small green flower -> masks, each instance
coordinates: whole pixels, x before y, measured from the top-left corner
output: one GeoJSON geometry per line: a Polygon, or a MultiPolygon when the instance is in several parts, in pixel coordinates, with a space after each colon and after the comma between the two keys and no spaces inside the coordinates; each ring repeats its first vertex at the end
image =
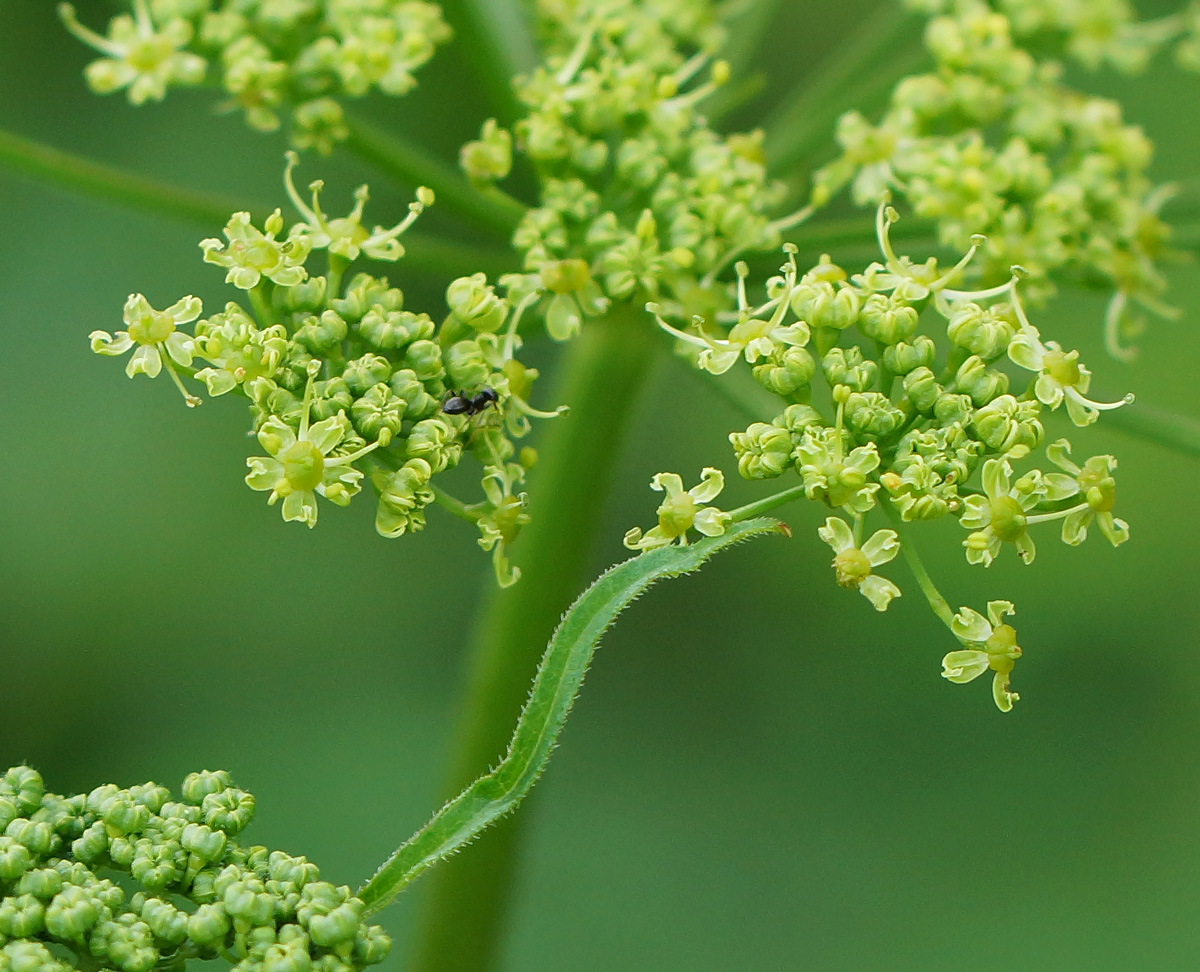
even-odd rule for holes
{"type": "Polygon", "coordinates": [[[1078,492],[1083,494],[1086,503],[1068,512],[1064,520],[1062,531],[1062,540],[1069,545],[1078,545],[1086,540],[1088,528],[1094,522],[1114,547],[1129,539],[1129,526],[1124,520],[1114,517],[1112,511],[1115,504],[1115,481],[1111,474],[1117,465],[1116,459],[1109,455],[1094,456],[1088,459],[1082,469],[1069,459],[1070,443],[1065,439],[1061,439],[1046,448],[1049,459],[1074,478],[1078,492]]]}
{"type": "Polygon", "coordinates": [[[669,545],[677,540],[682,544],[687,544],[687,531],[692,528],[707,536],[718,536],[723,534],[730,520],[730,514],[707,505],[719,495],[724,486],[723,474],[715,468],[707,467],[702,472],[700,484],[687,491],[683,489],[681,476],[674,473],[660,473],[654,476],[650,485],[653,490],[666,493],[666,497],[657,509],[659,523],[644,534],[640,528],[633,528],[624,536],[624,544],[628,549],[649,550],[669,545]]]}
{"type": "Polygon", "coordinates": [[[346,506],[361,487],[362,472],[352,467],[352,463],[379,446],[378,441],[349,454],[330,458],[330,454],[353,430],[344,412],[309,426],[313,378],[318,369],[310,366],[298,432],[273,414],[258,431],[258,439],[270,457],[249,457],[246,462],[250,470],[246,477],[247,484],[256,491],[270,491],[269,505],[283,498],[282,515],[284,520],[306,523],[310,528],[316,526],[318,511],[315,494],[319,494],[340,506],[346,506]]]}
{"type": "Polygon", "coordinates": [[[284,178],[285,186],[290,199],[305,221],[292,226],[288,240],[304,238],[312,250],[324,249],[349,261],[355,260],[362,253],[375,260],[396,261],[404,255],[405,249],[398,239],[434,201],[434,192],[426,187],[417,188],[417,200],[409,204],[409,215],[390,230],[377,226],[369,233],[362,224],[363,209],[368,198],[368,188],[364,184],[355,193],[355,206],[346,217],[331,219],[322,211],[319,197],[324,184],[320,179],[309,184],[312,202],[310,207],[303,201],[294,185],[293,170],[300,163],[296,152],[288,151],[284,178]]]}
{"type": "Polygon", "coordinates": [[[1015,484],[1011,481],[1012,467],[1004,459],[989,459],[984,464],[982,478],[985,496],[974,495],[965,497],[960,522],[963,527],[975,531],[963,543],[969,563],[989,566],[999,552],[1003,542],[1013,543],[1021,560],[1027,564],[1033,562],[1037,550],[1027,530],[1027,513],[1045,497],[1045,487],[1037,473],[1019,478],[1015,484]]]}
{"type": "Polygon", "coordinates": [[[287,330],[280,324],[260,330],[237,304],[230,302],[223,312],[197,324],[193,354],[210,362],[211,366],[196,372],[195,379],[205,382],[211,395],[219,396],[257,378],[272,378],[287,350],[287,330]]]}
{"type": "Polygon", "coordinates": [[[901,596],[901,591],[893,582],[873,573],[873,568],[889,562],[895,558],[900,548],[896,532],[889,529],[879,530],[860,546],[856,543],[850,526],[841,518],[830,516],[818,531],[820,538],[832,547],[836,555],[832,563],[838,585],[846,589],[856,589],[868,599],[877,611],[884,612],[893,598],[901,596]]]}
{"type": "Polygon", "coordinates": [[[487,508],[480,514],[477,524],[481,535],[478,543],[483,550],[492,552],[494,569],[498,584],[502,588],[511,586],[517,582],[521,575],[520,569],[510,564],[507,557],[507,548],[516,538],[522,527],[531,520],[526,510],[526,494],[513,492],[513,487],[523,480],[525,470],[520,464],[509,463],[502,466],[486,466],[482,484],[487,500],[487,508]]]}
{"type": "Polygon", "coordinates": [[[157,376],[165,365],[190,407],[201,402],[184,389],[172,361],[183,367],[190,367],[195,348],[194,338],[176,329],[178,325],[195,320],[202,311],[202,302],[194,296],[184,297],[163,311],[155,310],[141,293],[130,295],[124,306],[123,318],[128,330],[117,332],[115,336],[100,330],[91,332],[89,338],[93,352],[108,356],[121,355],[137,344],[137,349],[127,364],[126,373],[130,378],[141,372],[152,378],[157,376]]]}
{"type": "Polygon", "coordinates": [[[145,0],[134,0],[134,15],[121,14],[111,20],[107,39],[84,26],[78,20],[73,6],[67,2],[59,5],[58,12],[68,30],[84,43],[106,56],[87,65],[85,75],[90,88],[98,94],[105,94],[128,88],[128,98],[132,104],[139,105],[148,100],[162,101],[170,84],[195,85],[203,82],[207,68],[206,59],[183,49],[192,39],[193,27],[187,20],[176,17],[157,28],[145,0]]]}
{"type": "Polygon", "coordinates": [[[1027,324],[1013,339],[1008,348],[1008,356],[1018,365],[1037,374],[1033,390],[1038,400],[1054,409],[1065,401],[1068,414],[1074,424],[1081,427],[1095,422],[1101,410],[1111,410],[1133,402],[1133,396],[1129,395],[1117,402],[1101,403],[1090,400],[1084,396],[1090,384],[1090,372],[1078,360],[1078,351],[1065,352],[1053,341],[1042,343],[1037,329],[1027,324]]]}
{"type": "Polygon", "coordinates": [[[987,619],[965,605],[953,619],[952,626],[953,633],[966,648],[947,653],[943,659],[943,677],[953,682],[962,684],[972,681],[990,668],[995,674],[993,680],[993,698],[1000,711],[1009,712],[1020,696],[1009,689],[1011,671],[1022,652],[1016,641],[1015,628],[1003,622],[1004,616],[1016,613],[1013,605],[1010,601],[998,600],[987,602],[987,619]]]}
{"type": "Polygon", "coordinates": [[[878,468],[881,459],[873,442],[856,448],[847,454],[845,450],[845,434],[836,428],[824,428],[805,430],[797,450],[797,459],[807,498],[823,501],[832,508],[840,507],[855,515],[862,515],[875,505],[875,496],[880,484],[867,478],[878,468]]]}
{"type": "Polygon", "coordinates": [[[266,221],[262,232],[253,226],[249,212],[234,213],[223,231],[229,245],[212,238],[200,242],[205,262],[228,268],[226,281],[243,290],[252,290],[264,276],[281,287],[293,287],[304,281],[308,275],[303,265],[310,252],[312,241],[305,233],[294,234],[282,242],[274,238],[284,227],[281,211],[277,209],[266,221]]]}

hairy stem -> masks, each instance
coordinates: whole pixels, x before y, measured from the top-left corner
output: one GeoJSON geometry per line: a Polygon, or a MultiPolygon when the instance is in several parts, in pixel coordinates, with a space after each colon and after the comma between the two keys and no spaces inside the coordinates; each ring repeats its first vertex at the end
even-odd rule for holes
{"type": "Polygon", "coordinates": [[[348,120],[350,134],[345,143],[349,150],[388,175],[413,188],[423,185],[433,189],[438,202],[448,210],[481,226],[498,232],[507,237],[515,228],[527,207],[498,190],[482,191],[474,187],[454,168],[429,154],[423,149],[360,118],[352,118],[348,120]]]}
{"type": "Polygon", "coordinates": [[[695,571],[714,554],[752,537],[774,532],[791,535],[779,521],[761,517],[732,525],[723,535],[684,546],[671,545],[631,558],[604,572],[573,604],[561,621],[545,651],[505,755],[496,768],[475,780],[394,853],[358,893],[369,914],[375,913],[426,870],[467,844],[486,828],[513,810],[526,797],[548,762],[602,635],[622,611],[656,581],[695,571]]]}
{"type": "MultiPolygon", "coordinates": [[[[513,548],[513,558],[524,571],[520,583],[508,590],[492,590],[478,629],[470,661],[469,680],[446,792],[451,796],[496,763],[526,697],[542,646],[548,642],[560,617],[584,582],[610,479],[632,409],[658,344],[641,310],[624,308],[589,326],[565,349],[561,382],[552,402],[570,404],[571,413],[552,422],[529,483],[533,519],[513,548]]],[[[472,850],[446,863],[430,877],[417,934],[412,972],[487,972],[494,967],[512,881],[522,818],[518,815],[499,824],[472,850]]]]}

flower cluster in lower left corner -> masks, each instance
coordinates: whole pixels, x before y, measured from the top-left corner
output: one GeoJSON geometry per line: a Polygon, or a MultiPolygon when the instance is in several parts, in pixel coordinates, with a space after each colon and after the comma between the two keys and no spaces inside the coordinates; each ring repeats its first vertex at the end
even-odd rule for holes
{"type": "Polygon", "coordinates": [[[86,794],[66,797],[47,792],[40,773],[21,765],[0,775],[0,970],[8,972],[65,972],[77,968],[102,968],[128,972],[183,968],[187,960],[225,959],[238,972],[282,972],[300,969],[353,972],[383,961],[392,943],[380,927],[364,922],[365,906],[348,888],[320,880],[319,869],[305,858],[240,843],[238,838],[254,814],[254,797],[233,785],[226,771],[190,773],[177,800],[167,788],[151,782],[126,788],[107,783],[86,794]]]}

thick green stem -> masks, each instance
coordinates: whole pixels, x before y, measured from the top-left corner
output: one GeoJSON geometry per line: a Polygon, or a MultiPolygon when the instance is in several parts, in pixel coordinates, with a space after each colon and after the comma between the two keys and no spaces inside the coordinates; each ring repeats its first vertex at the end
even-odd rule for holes
{"type": "MultiPolygon", "coordinates": [[[[515,588],[492,591],[475,639],[464,706],[445,794],[452,796],[494,764],[503,751],[523,704],[543,646],[548,642],[561,615],[587,580],[588,564],[624,431],[658,344],[642,311],[628,308],[590,325],[565,349],[561,382],[552,401],[571,405],[571,413],[552,422],[529,483],[533,519],[513,548],[513,557],[524,573],[515,588]]],[[[411,972],[487,972],[494,967],[512,884],[521,814],[497,825],[467,852],[447,862],[429,877],[411,972]]]]}
{"type": "Polygon", "coordinates": [[[353,118],[348,120],[350,133],[345,143],[348,149],[383,172],[414,188],[423,185],[433,189],[438,203],[458,215],[507,236],[511,234],[524,214],[525,208],[521,203],[497,190],[485,192],[474,187],[455,169],[416,146],[359,118],[353,118]]]}
{"type": "Polygon", "coordinates": [[[264,207],[250,207],[241,202],[221,196],[175,186],[112,167],[0,130],[0,165],[38,180],[71,189],[85,195],[160,215],[206,226],[211,229],[225,224],[233,212],[251,210],[260,220],[269,210],[264,207]]]}
{"type": "Polygon", "coordinates": [[[801,164],[812,151],[828,143],[830,130],[841,112],[851,107],[864,108],[921,62],[922,52],[917,38],[911,30],[912,24],[898,3],[888,1],[878,7],[864,29],[848,31],[843,42],[774,113],[764,126],[768,134],[766,146],[769,165],[774,172],[784,172],[801,164]]]}

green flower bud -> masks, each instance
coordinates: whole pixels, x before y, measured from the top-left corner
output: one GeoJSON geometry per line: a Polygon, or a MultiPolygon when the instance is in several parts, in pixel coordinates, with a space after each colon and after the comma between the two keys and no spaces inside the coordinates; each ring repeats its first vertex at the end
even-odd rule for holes
{"type": "Polygon", "coordinates": [[[807,387],[816,369],[816,364],[811,354],[804,348],[792,346],[777,347],[768,357],[766,363],[755,365],[752,370],[755,378],[763,387],[774,394],[784,397],[790,396],[807,387]]]}
{"type": "Polygon", "coordinates": [[[139,803],[147,807],[153,814],[157,814],[170,796],[170,791],[165,787],[151,782],[130,787],[128,793],[139,803]]]}
{"type": "Polygon", "coordinates": [[[863,392],[870,388],[875,382],[879,367],[874,361],[864,360],[861,350],[855,346],[847,349],[833,348],[822,357],[822,371],[829,385],[847,385],[852,391],[863,392]]]}
{"type": "Polygon", "coordinates": [[[80,941],[102,917],[101,904],[84,888],[73,885],[69,885],[52,899],[46,909],[44,919],[46,930],[51,936],[64,941],[80,941]]]}
{"type": "Polygon", "coordinates": [[[105,800],[100,810],[101,818],[112,833],[123,834],[137,833],[144,829],[149,822],[151,814],[149,808],[137,802],[128,791],[121,791],[105,800]]]}
{"type": "Polygon", "coordinates": [[[302,323],[295,331],[293,339],[296,343],[314,355],[326,356],[348,336],[349,328],[345,320],[333,310],[325,310],[319,317],[310,315],[304,318],[302,323]]]}
{"type": "Polygon", "coordinates": [[[860,330],[866,335],[883,344],[891,346],[907,340],[915,333],[918,325],[918,312],[905,301],[893,295],[873,294],[865,302],[860,313],[859,324],[860,330]]]}
{"type": "Polygon", "coordinates": [[[483,124],[479,140],[466,143],[460,151],[459,161],[461,167],[471,182],[484,185],[507,178],[512,166],[512,134],[499,126],[495,119],[487,119],[483,124]]]}
{"type": "Polygon", "coordinates": [[[824,425],[824,420],[818,411],[811,406],[804,404],[794,404],[788,406],[780,415],[773,419],[771,424],[779,428],[788,430],[790,433],[797,434],[811,427],[824,425]]]}
{"type": "Polygon", "coordinates": [[[955,386],[959,392],[970,396],[974,405],[979,408],[1008,391],[1009,380],[1007,375],[995,369],[989,368],[979,356],[972,355],[959,367],[955,380],[955,386]]]}
{"type": "Polygon", "coordinates": [[[380,382],[387,382],[391,376],[392,366],[387,359],[379,355],[368,353],[347,363],[342,376],[348,387],[356,398],[365,395],[368,390],[380,382]]]}
{"type": "Polygon", "coordinates": [[[201,946],[215,946],[223,942],[231,927],[231,923],[222,902],[201,904],[192,915],[187,918],[187,935],[192,941],[201,946]]]}
{"type": "Polygon", "coordinates": [[[188,925],[190,916],[169,902],[158,898],[151,897],[146,899],[138,910],[143,920],[157,938],[171,945],[180,945],[188,936],[188,925]]]}
{"type": "Polygon", "coordinates": [[[483,351],[477,341],[465,340],[454,344],[444,353],[444,364],[447,375],[453,387],[465,389],[476,389],[486,384],[492,370],[485,359],[483,351]]]}
{"type": "Polygon", "coordinates": [[[396,472],[375,482],[380,494],[376,520],[376,529],[382,536],[391,538],[423,529],[425,522],[424,508],[434,499],[433,493],[427,485],[433,471],[429,463],[423,459],[411,459],[396,472]]]}
{"type": "Polygon", "coordinates": [[[364,340],[378,348],[386,350],[402,350],[416,340],[432,339],[437,327],[427,314],[417,314],[407,311],[386,311],[373,306],[353,328],[364,340]]]}
{"type": "Polygon", "coordinates": [[[493,287],[487,284],[486,274],[478,273],[468,277],[461,277],[453,281],[446,290],[446,302],[453,315],[481,333],[494,333],[502,326],[507,316],[508,310],[506,302],[495,294],[493,287]]]}
{"type": "Polygon", "coordinates": [[[22,813],[29,814],[38,809],[45,794],[43,779],[37,771],[27,766],[18,766],[7,770],[0,785],[0,795],[13,797],[22,813]]]}
{"type": "Polygon", "coordinates": [[[904,393],[908,399],[919,412],[930,413],[943,393],[942,387],[938,384],[932,371],[927,367],[922,366],[913,370],[904,377],[903,384],[904,393]]]}
{"type": "Polygon", "coordinates": [[[956,308],[949,318],[947,329],[948,336],[952,343],[987,361],[993,360],[1006,352],[1016,332],[1015,325],[999,315],[994,307],[983,308],[976,303],[967,303],[956,308]]]}
{"type": "Polygon", "coordinates": [[[406,403],[404,418],[415,421],[432,416],[440,409],[440,402],[428,393],[423,383],[411,369],[399,369],[393,374],[389,384],[393,394],[406,403]]]}
{"type": "Polygon", "coordinates": [[[344,887],[336,888],[326,882],[315,882],[305,886],[301,894],[301,904],[296,911],[301,923],[306,928],[313,943],[323,947],[332,947],[342,942],[354,939],[361,923],[364,908],[361,901],[350,896],[349,889],[344,887]]]}
{"type": "Polygon", "coordinates": [[[276,288],[273,295],[273,304],[280,310],[293,313],[317,313],[326,304],[327,282],[325,276],[309,277],[309,278],[294,286],[286,288],[276,288]]]}
{"type": "Polygon", "coordinates": [[[33,941],[11,941],[0,950],[0,970],[7,972],[70,972],[71,967],[57,959],[43,943],[33,941]]]}
{"type": "Polygon", "coordinates": [[[970,420],[973,410],[973,403],[969,395],[943,393],[938,399],[934,406],[934,417],[942,427],[954,425],[966,425],[970,420]]]}
{"type": "Polygon", "coordinates": [[[128,868],[132,862],[136,852],[135,841],[124,835],[111,838],[109,845],[109,855],[113,863],[123,868],[128,868]]]}
{"type": "Polygon", "coordinates": [[[270,853],[269,862],[269,875],[271,880],[297,888],[302,888],[305,884],[319,880],[319,871],[316,865],[310,862],[304,857],[292,857],[280,851],[270,853]]]}
{"type": "Polygon", "coordinates": [[[44,856],[59,844],[60,840],[49,823],[44,821],[35,821],[21,818],[12,821],[5,830],[5,836],[15,839],[27,847],[31,853],[37,856],[44,856]]]}
{"type": "Polygon", "coordinates": [[[409,458],[425,460],[434,474],[457,465],[462,455],[463,447],[456,430],[440,418],[433,418],[420,421],[414,426],[405,443],[405,449],[409,458]]]}
{"type": "Polygon", "coordinates": [[[900,428],[907,419],[906,414],[894,405],[886,396],[876,392],[856,393],[849,394],[844,404],[844,416],[846,424],[862,436],[873,437],[882,437],[890,434],[900,428]]]}
{"type": "Polygon", "coordinates": [[[380,440],[385,446],[400,432],[407,403],[392,394],[389,385],[381,383],[371,388],[363,397],[354,402],[351,411],[352,421],[357,431],[368,441],[380,440]]]}
{"type": "Polygon", "coordinates": [[[404,296],[399,289],[389,289],[387,279],[377,278],[365,273],[359,273],[351,282],[344,297],[330,301],[331,308],[349,322],[360,321],[371,309],[375,308],[383,312],[403,310],[404,296]]]}
{"type": "Polygon", "coordinates": [[[162,890],[179,879],[186,867],[186,856],[179,844],[174,841],[165,841],[156,843],[144,837],[136,842],[134,856],[129,866],[131,874],[136,881],[145,888],[152,891],[162,890]]]}
{"type": "Polygon", "coordinates": [[[217,771],[202,771],[189,774],[185,779],[182,785],[181,792],[183,800],[187,803],[200,806],[208,795],[219,792],[231,787],[232,783],[228,772],[221,770],[217,771]]]}
{"type": "Polygon", "coordinates": [[[20,816],[22,811],[18,807],[16,796],[11,796],[0,795],[0,831],[2,831],[14,820],[20,816]]]}
{"type": "Polygon", "coordinates": [[[420,380],[426,381],[443,377],[444,371],[440,346],[435,342],[428,340],[418,340],[409,346],[402,362],[401,367],[412,370],[420,380]]]}
{"type": "Polygon", "coordinates": [[[918,368],[931,368],[936,358],[936,344],[926,335],[917,335],[911,343],[902,342],[889,346],[884,350],[882,358],[884,366],[895,375],[906,375],[918,368]]]}
{"type": "Polygon", "coordinates": [[[204,797],[201,805],[204,813],[204,821],[208,826],[222,830],[231,835],[237,834],[248,825],[253,816],[255,808],[254,797],[245,791],[230,787],[219,792],[211,793],[204,797]]]}
{"type": "Polygon", "coordinates": [[[1041,407],[1037,401],[1020,402],[1011,395],[1002,395],[974,413],[971,423],[981,441],[994,451],[1013,458],[1021,458],[1039,445],[1045,432],[1038,418],[1041,407]]]}
{"type": "Polygon", "coordinates": [[[856,292],[846,287],[836,287],[831,281],[811,281],[798,285],[793,292],[791,302],[793,313],[812,328],[827,328],[840,331],[852,326],[859,321],[860,301],[856,292]]]}
{"type": "Polygon", "coordinates": [[[29,938],[39,933],[44,925],[45,905],[31,894],[18,894],[14,896],[5,897],[0,903],[0,933],[10,938],[29,938]]]}
{"type": "Polygon", "coordinates": [[[226,912],[232,917],[256,926],[264,926],[271,922],[274,916],[275,904],[273,897],[267,892],[262,881],[253,875],[247,875],[240,880],[234,881],[225,889],[222,899],[226,912]]]}
{"type": "MultiPolygon", "coordinates": [[[[344,378],[336,377],[325,381],[313,382],[313,398],[310,408],[310,414],[313,419],[319,421],[325,420],[352,409],[355,398],[344,378]]],[[[286,420],[298,423],[302,415],[302,402],[293,400],[295,404],[279,414],[286,420]]]]}
{"type": "Polygon", "coordinates": [[[94,954],[107,956],[110,962],[121,972],[149,972],[158,964],[159,954],[154,945],[153,933],[147,924],[126,913],[116,920],[102,922],[98,924],[90,939],[90,947],[94,954]]]}
{"type": "Polygon", "coordinates": [[[392,946],[392,941],[379,925],[375,925],[364,927],[360,926],[355,939],[353,954],[358,963],[365,965],[378,964],[387,958],[392,946]]]}
{"type": "Polygon", "coordinates": [[[98,821],[92,825],[78,838],[71,845],[73,856],[80,861],[90,863],[108,851],[109,840],[106,828],[102,822],[98,821]]]}
{"type": "Polygon", "coordinates": [[[62,890],[63,884],[62,876],[55,869],[47,867],[28,871],[23,874],[17,884],[15,890],[17,894],[30,894],[39,899],[49,900],[62,890]]]}
{"type": "Polygon", "coordinates": [[[288,945],[277,945],[268,946],[263,953],[261,964],[261,972],[312,972],[312,961],[306,947],[298,944],[288,945]]]}
{"type": "Polygon", "coordinates": [[[729,437],[737,458],[739,474],[746,479],[753,480],[774,478],[779,476],[790,466],[793,447],[792,437],[788,430],[763,423],[754,423],[743,432],[731,433],[729,437]]]}

